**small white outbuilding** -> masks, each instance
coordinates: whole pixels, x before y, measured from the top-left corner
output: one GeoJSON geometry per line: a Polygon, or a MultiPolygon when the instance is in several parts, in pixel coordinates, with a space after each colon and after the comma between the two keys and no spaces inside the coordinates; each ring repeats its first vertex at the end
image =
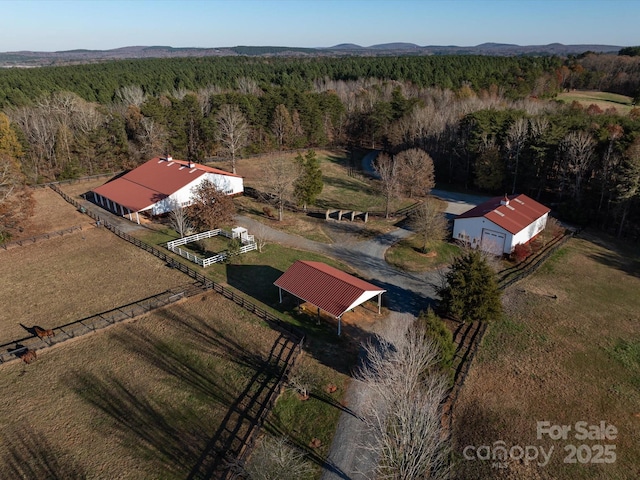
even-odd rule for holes
{"type": "Polygon", "coordinates": [[[550,209],[523,194],[497,197],[491,199],[454,218],[453,238],[469,245],[498,255],[512,253],[517,244],[526,244],[545,228],[550,209]]]}

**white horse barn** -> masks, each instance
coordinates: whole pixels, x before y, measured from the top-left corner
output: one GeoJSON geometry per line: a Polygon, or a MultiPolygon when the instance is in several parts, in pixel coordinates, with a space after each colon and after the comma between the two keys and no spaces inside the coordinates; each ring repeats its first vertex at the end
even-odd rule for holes
{"type": "Polygon", "coordinates": [[[152,215],[158,215],[169,212],[177,205],[187,206],[192,203],[194,189],[206,179],[228,195],[235,195],[243,193],[243,180],[241,176],[203,165],[180,160],[174,160],[171,156],[154,158],[122,176],[108,182],[92,191],[95,203],[112,212],[136,222],[140,223],[139,214],[143,212],[152,215]]]}
{"type": "Polygon", "coordinates": [[[524,244],[528,242],[541,232],[545,227],[550,209],[523,194],[493,198],[454,218],[453,238],[469,245],[498,255],[512,253],[517,244],[524,244]]]}

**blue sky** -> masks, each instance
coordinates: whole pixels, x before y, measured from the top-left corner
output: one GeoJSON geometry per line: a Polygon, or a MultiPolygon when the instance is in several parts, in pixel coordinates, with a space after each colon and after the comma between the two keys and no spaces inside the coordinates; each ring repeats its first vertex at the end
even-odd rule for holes
{"type": "Polygon", "coordinates": [[[364,46],[392,42],[409,42],[421,45],[449,45],[468,46],[487,42],[512,43],[520,45],[558,43],[571,44],[603,44],[627,46],[640,44],[640,0],[315,0],[65,0],[0,0],[0,51],[36,50],[47,51],[78,49],[108,49],[134,45],[166,45],[176,47],[218,47],[242,45],[320,47],[352,42],[364,46]]]}

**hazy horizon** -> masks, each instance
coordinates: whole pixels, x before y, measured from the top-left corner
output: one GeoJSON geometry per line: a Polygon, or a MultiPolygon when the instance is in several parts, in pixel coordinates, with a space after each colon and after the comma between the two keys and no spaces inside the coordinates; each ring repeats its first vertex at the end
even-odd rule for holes
{"type": "Polygon", "coordinates": [[[0,5],[4,25],[0,32],[0,52],[27,51],[107,50],[132,46],[170,46],[176,48],[222,48],[242,45],[320,48],[344,44],[355,44],[365,47],[388,43],[411,43],[422,46],[474,46],[486,43],[530,45],[566,44],[631,46],[639,44],[635,31],[640,12],[640,3],[628,0],[503,0],[482,1],[464,0],[220,0],[135,0],[131,1],[115,0],[4,0],[0,5]]]}

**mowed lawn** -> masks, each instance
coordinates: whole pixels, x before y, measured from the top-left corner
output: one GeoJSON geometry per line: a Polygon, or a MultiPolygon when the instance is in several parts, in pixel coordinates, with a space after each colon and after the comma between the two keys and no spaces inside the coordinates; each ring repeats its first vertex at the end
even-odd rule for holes
{"type": "Polygon", "coordinates": [[[587,108],[591,105],[596,105],[604,111],[611,108],[615,108],[618,113],[626,115],[632,110],[633,106],[631,97],[607,92],[591,91],[573,91],[559,94],[558,93],[557,99],[565,103],[570,104],[575,101],[587,108]]]}
{"type": "Polygon", "coordinates": [[[640,427],[640,259],[636,249],[617,245],[612,241],[585,234],[564,246],[534,275],[510,288],[505,294],[506,319],[490,326],[456,405],[454,425],[454,455],[458,462],[459,478],[578,479],[627,479],[640,477],[640,445],[638,434],[640,427]],[[510,460],[505,468],[494,468],[491,461],[464,459],[464,447],[495,446],[500,440],[509,451],[513,446],[554,448],[548,466],[538,466],[541,456],[536,461],[510,460]],[[615,439],[576,439],[575,422],[584,422],[588,425],[613,425],[618,433],[615,439]],[[548,436],[537,439],[537,421],[548,421],[552,425],[568,425],[567,439],[550,440],[548,436]],[[617,457],[613,463],[591,462],[607,444],[617,457]],[[580,456],[571,456],[571,445],[580,450],[580,456]],[[575,463],[564,463],[567,458],[575,463]]]}
{"type": "Polygon", "coordinates": [[[247,393],[246,402],[257,386],[266,360],[279,334],[261,322],[253,315],[217,294],[209,292],[138,318],[39,352],[38,360],[28,366],[18,362],[0,366],[0,473],[0,478],[122,478],[133,479],[186,478],[195,467],[231,406],[247,393]]]}

